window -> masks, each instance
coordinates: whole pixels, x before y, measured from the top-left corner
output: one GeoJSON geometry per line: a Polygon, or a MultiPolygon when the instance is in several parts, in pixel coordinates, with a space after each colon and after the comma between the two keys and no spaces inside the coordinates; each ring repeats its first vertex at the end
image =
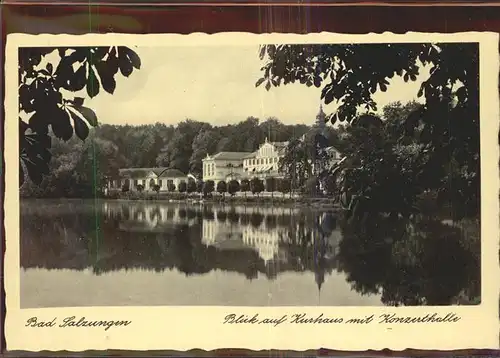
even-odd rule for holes
{"type": "Polygon", "coordinates": [[[160,180],[162,179],[158,180],[158,184],[161,189],[162,185],[162,180],[160,180]]]}
{"type": "Polygon", "coordinates": [[[136,178],[134,181],[134,187],[137,187],[138,183],[138,181],[136,178]]]}

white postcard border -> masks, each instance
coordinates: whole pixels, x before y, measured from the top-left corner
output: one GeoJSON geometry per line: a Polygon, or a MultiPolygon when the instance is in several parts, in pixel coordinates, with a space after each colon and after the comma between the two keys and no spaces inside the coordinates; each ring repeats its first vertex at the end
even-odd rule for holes
{"type": "Polygon", "coordinates": [[[402,35],[390,34],[348,35],[328,33],[302,35],[288,34],[271,34],[259,35],[243,33],[196,34],[184,35],[171,34],[145,35],[117,34],[93,35],[36,35],[12,34],[7,37],[5,72],[6,76],[5,123],[5,215],[6,249],[4,270],[7,309],[5,331],[8,350],[66,350],[71,351],[115,349],[132,350],[148,350],[167,349],[174,350],[231,348],[304,350],[322,348],[353,351],[388,348],[394,350],[402,350],[408,348],[445,350],[475,348],[498,348],[499,344],[499,188],[499,151],[498,140],[500,104],[498,94],[499,55],[498,51],[499,35],[494,33],[467,32],[454,34],[409,33],[402,35]],[[190,307],[105,307],[20,309],[19,227],[18,126],[17,61],[17,48],[25,46],[95,46],[99,45],[154,46],[234,46],[269,43],[383,43],[388,42],[480,42],[480,91],[482,200],[481,204],[482,266],[482,303],[477,306],[413,307],[190,307]],[[454,324],[397,324],[391,325],[371,324],[363,326],[306,324],[285,324],[275,327],[264,325],[233,325],[223,324],[224,317],[231,313],[277,317],[299,313],[305,313],[313,317],[322,314],[332,317],[364,317],[372,314],[395,313],[399,316],[422,315],[435,312],[443,316],[451,312],[462,318],[454,324]],[[27,319],[34,316],[44,320],[72,316],[85,317],[89,320],[130,320],[131,324],[124,327],[113,327],[106,331],[101,328],[31,328],[25,326],[27,319]]]}

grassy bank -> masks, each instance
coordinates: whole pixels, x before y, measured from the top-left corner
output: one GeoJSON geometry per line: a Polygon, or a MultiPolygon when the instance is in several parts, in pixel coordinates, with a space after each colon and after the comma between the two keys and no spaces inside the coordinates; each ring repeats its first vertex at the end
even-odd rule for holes
{"type": "Polygon", "coordinates": [[[315,198],[294,196],[278,194],[271,196],[268,192],[267,195],[239,195],[235,196],[215,194],[209,197],[204,198],[198,193],[190,193],[192,194],[173,192],[169,193],[131,192],[117,192],[109,195],[106,199],[131,200],[186,202],[220,203],[235,204],[250,204],[267,205],[296,206],[309,207],[317,209],[339,209],[338,205],[332,198],[322,197],[315,198]]]}

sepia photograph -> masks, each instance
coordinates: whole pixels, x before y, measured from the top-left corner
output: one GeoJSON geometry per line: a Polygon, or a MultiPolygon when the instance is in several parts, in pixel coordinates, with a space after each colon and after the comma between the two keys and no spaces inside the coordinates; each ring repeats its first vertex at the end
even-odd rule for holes
{"type": "MultiPolygon", "coordinates": [[[[32,328],[51,326],[93,330],[102,325],[108,334],[140,334],[140,324],[175,314],[202,314],[199,329],[221,329],[221,337],[233,337],[239,344],[266,327],[251,323],[273,323],[275,328],[297,333],[294,323],[312,324],[310,335],[329,325],[370,323],[385,324],[422,322],[420,330],[439,331],[438,323],[471,328],[469,317],[485,317],[487,307],[499,305],[496,286],[486,287],[485,272],[493,257],[485,257],[485,227],[491,227],[499,214],[484,195],[487,189],[497,198],[497,181],[485,188],[484,172],[498,167],[498,149],[485,154],[485,143],[497,143],[498,104],[481,87],[494,77],[491,88],[498,87],[498,57],[495,75],[487,73],[480,36],[449,37],[371,36],[264,37],[247,34],[241,41],[221,36],[179,36],[180,41],[133,41],[134,37],[99,37],[49,41],[17,46],[17,110],[18,126],[12,121],[5,135],[13,141],[7,168],[12,214],[8,254],[19,275],[7,288],[7,295],[16,295],[24,330],[49,335],[49,329],[32,328]],[[128,319],[124,311],[142,309],[141,318],[128,319]],[[494,301],[484,293],[496,291],[494,301]]],[[[498,251],[498,232],[490,236],[489,252],[498,251]]],[[[188,322],[181,322],[178,333],[186,332],[188,322]]]]}
{"type": "Polygon", "coordinates": [[[427,305],[480,304],[480,199],[479,48],[477,43],[399,43],[393,44],[339,44],[184,47],[107,47],[19,48],[20,174],[20,223],[21,307],[182,305],[293,306],[427,305]]]}

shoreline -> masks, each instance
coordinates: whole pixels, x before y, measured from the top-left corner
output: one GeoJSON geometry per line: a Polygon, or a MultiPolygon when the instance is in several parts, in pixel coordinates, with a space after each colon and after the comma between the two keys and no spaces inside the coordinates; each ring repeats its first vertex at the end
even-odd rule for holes
{"type": "Polygon", "coordinates": [[[312,210],[321,210],[342,212],[344,210],[332,198],[318,197],[287,197],[277,196],[273,197],[269,196],[227,196],[215,196],[211,198],[200,198],[199,195],[166,195],[146,194],[142,193],[142,195],[120,195],[116,197],[78,198],[44,198],[22,197],[21,201],[41,200],[48,201],[71,200],[83,200],[87,201],[96,200],[114,202],[158,203],[169,204],[202,205],[228,205],[261,206],[270,207],[274,206],[279,207],[293,207],[312,210]]]}

